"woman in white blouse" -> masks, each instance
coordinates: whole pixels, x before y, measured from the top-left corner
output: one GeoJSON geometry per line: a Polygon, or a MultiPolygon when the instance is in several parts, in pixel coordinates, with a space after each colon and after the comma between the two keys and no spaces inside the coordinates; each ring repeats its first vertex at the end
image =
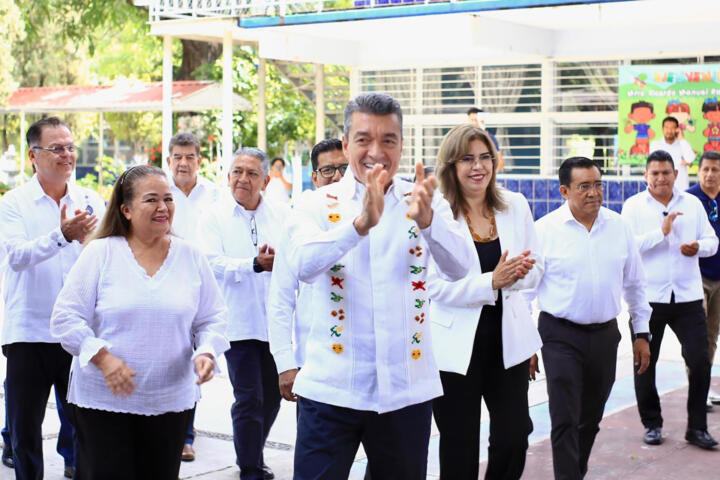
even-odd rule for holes
{"type": "Polygon", "coordinates": [[[163,171],[155,167],[137,166],[126,171],[117,180],[103,221],[94,239],[88,243],[70,272],[56,302],[51,320],[51,332],[74,357],[68,394],[72,420],[77,430],[78,442],[76,479],[177,479],[189,413],[200,396],[199,385],[212,378],[217,357],[230,347],[225,336],[225,305],[207,261],[193,246],[170,234],[174,208],[169,184],[163,171]]]}
{"type": "Polygon", "coordinates": [[[477,251],[477,257],[464,280],[449,282],[432,273],[429,283],[431,332],[436,361],[440,372],[444,395],[434,401],[433,411],[440,433],[440,478],[444,480],[478,479],[479,469],[479,439],[481,396],[485,400],[490,416],[489,458],[485,479],[519,479],[523,472],[529,433],[533,430],[528,410],[528,371],[534,379],[537,358],[533,355],[542,343],[520,289],[533,288],[542,276],[542,261],[533,253],[539,250],[533,220],[526,199],[521,195],[496,186],[497,152],[488,134],[479,127],[468,124],[455,127],[444,138],[438,154],[436,172],[441,191],[450,204],[456,219],[463,225],[467,243],[477,251]]]}

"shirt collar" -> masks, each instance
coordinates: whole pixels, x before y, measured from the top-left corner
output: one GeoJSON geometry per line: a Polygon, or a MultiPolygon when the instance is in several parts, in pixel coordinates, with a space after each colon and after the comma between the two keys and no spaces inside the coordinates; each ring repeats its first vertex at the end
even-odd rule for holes
{"type": "MultiPolygon", "coordinates": [[[[47,195],[43,189],[39,181],[37,174],[34,174],[29,182],[29,186],[31,193],[33,201],[37,201],[41,199],[47,195]]],[[[72,203],[74,197],[73,195],[76,193],[76,190],[71,182],[66,182],[67,189],[66,190],[66,194],[61,198],[64,199],[69,198],[72,203]]]]}
{"type": "Polygon", "coordinates": [[[234,197],[230,193],[229,199],[234,205],[233,214],[237,216],[243,216],[244,218],[248,218],[260,216],[264,210],[266,201],[264,199],[262,195],[260,195],[260,200],[258,205],[255,210],[248,210],[237,202],[234,197]]]}
{"type": "MultiPolygon", "coordinates": [[[[197,190],[200,191],[205,190],[209,181],[200,175],[197,175],[196,179],[196,183],[192,190],[191,189],[191,194],[197,190]]],[[[171,188],[183,192],[176,184],[172,175],[169,175],[170,179],[170,184],[171,188]]]]}
{"type": "MultiPolygon", "coordinates": [[[[577,224],[583,226],[574,216],[569,206],[569,202],[565,201],[558,209],[560,222],[564,224],[569,222],[573,222],[577,224]]],[[[606,218],[606,209],[601,206],[597,216],[591,228],[592,229],[603,224],[606,218]]]]}
{"type": "MultiPolygon", "coordinates": [[[[344,200],[351,199],[362,200],[366,189],[365,185],[355,179],[352,169],[348,168],[345,174],[338,184],[339,197],[344,200]]],[[[396,175],[388,189],[385,195],[392,193],[399,202],[407,193],[412,191],[411,187],[408,188],[409,183],[402,179],[400,176],[396,175]]]]}
{"type": "Polygon", "coordinates": [[[667,206],[664,205],[653,197],[650,193],[648,187],[642,192],[645,196],[646,202],[656,204],[660,206],[665,210],[672,208],[675,204],[679,202],[685,194],[685,192],[683,192],[674,187],[673,189],[672,197],[670,201],[667,206]]]}

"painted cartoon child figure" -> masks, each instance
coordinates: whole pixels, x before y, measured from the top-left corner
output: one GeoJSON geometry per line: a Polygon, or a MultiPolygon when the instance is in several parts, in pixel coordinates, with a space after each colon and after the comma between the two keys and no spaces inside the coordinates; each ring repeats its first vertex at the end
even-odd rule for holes
{"type": "Polygon", "coordinates": [[[692,119],[689,104],[677,100],[669,100],[666,109],[666,114],[676,119],[679,125],[679,132],[678,139],[683,140],[685,131],[694,132],[696,128],[692,119]]]}
{"type": "Polygon", "coordinates": [[[648,155],[649,151],[649,142],[655,137],[655,133],[650,127],[649,123],[655,116],[653,106],[650,102],[640,101],[631,105],[631,110],[628,115],[628,119],[624,129],[625,133],[631,133],[634,129],[636,132],[636,138],[635,143],[630,150],[630,154],[648,155]],[[636,123],[633,125],[633,121],[636,123]]]}
{"type": "Polygon", "coordinates": [[[707,137],[707,142],[704,146],[704,151],[720,151],[720,105],[715,97],[705,99],[702,109],[704,118],[709,122],[707,128],[703,131],[703,135],[707,137]]]}

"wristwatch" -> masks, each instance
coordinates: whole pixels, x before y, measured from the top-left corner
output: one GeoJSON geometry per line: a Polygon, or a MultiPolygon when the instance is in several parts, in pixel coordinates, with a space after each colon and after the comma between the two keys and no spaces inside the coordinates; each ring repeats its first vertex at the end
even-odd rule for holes
{"type": "Polygon", "coordinates": [[[651,340],[651,334],[648,332],[644,332],[640,333],[636,333],[635,336],[636,339],[640,338],[644,339],[649,343],[651,340]]]}
{"type": "Polygon", "coordinates": [[[253,262],[253,271],[256,273],[260,273],[264,271],[264,269],[258,262],[258,261],[257,257],[254,257],[253,262]]]}

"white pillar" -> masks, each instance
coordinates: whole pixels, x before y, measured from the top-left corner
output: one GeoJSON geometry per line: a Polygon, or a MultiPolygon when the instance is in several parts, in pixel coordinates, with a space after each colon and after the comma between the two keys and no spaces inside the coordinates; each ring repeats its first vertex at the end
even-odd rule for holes
{"type": "Polygon", "coordinates": [[[262,58],[259,58],[257,75],[258,81],[258,113],[257,136],[257,147],[264,151],[267,151],[267,124],[266,101],[266,59],[262,58]]]}
{"type": "Polygon", "coordinates": [[[232,74],[233,68],[232,63],[233,53],[232,30],[226,30],[223,36],[223,56],[222,63],[223,67],[222,86],[222,156],[221,164],[223,173],[228,172],[232,163],[233,153],[233,93],[232,74]]]}
{"type": "Polygon", "coordinates": [[[99,186],[103,185],[102,158],[104,155],[104,115],[102,111],[99,114],[99,126],[98,149],[97,163],[98,171],[98,184],[99,186]]]}
{"type": "Polygon", "coordinates": [[[351,67],[350,72],[349,86],[350,90],[350,98],[353,99],[360,94],[360,71],[355,67],[351,67]]]}
{"type": "Polygon", "coordinates": [[[172,93],[173,85],[172,62],[172,37],[168,36],[163,36],[163,69],[162,98],[162,141],[161,164],[165,170],[168,168],[163,160],[168,154],[169,143],[172,136],[172,93]]]}
{"type": "Polygon", "coordinates": [[[19,178],[19,183],[22,183],[25,177],[25,171],[27,159],[26,156],[26,120],[24,111],[20,111],[20,154],[21,162],[19,178]]]}
{"type": "Polygon", "coordinates": [[[325,138],[325,82],[324,65],[319,63],[315,65],[315,99],[316,121],[315,143],[319,142],[325,138]]]}
{"type": "Polygon", "coordinates": [[[541,65],[541,101],[540,150],[540,175],[550,176],[554,175],[556,170],[554,154],[554,123],[551,117],[553,109],[555,88],[554,83],[555,72],[554,71],[554,62],[550,60],[544,60],[541,65]]]}

